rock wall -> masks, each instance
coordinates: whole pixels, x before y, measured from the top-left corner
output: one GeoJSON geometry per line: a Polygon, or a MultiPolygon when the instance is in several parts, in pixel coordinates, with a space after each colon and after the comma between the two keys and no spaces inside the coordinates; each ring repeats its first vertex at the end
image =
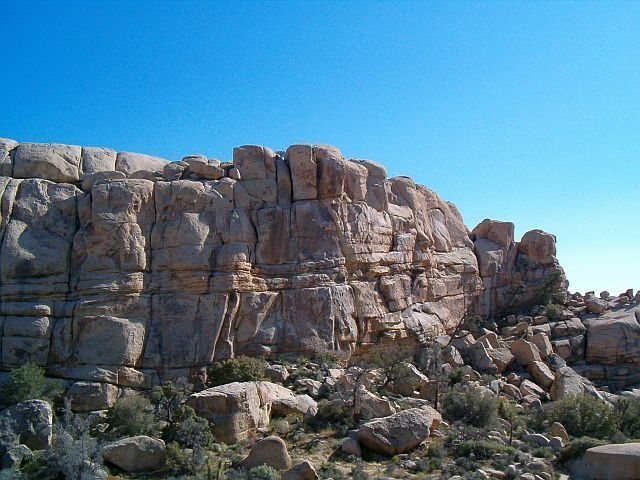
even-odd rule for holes
{"type": "Polygon", "coordinates": [[[0,138],[0,296],[1,368],[8,369],[30,361],[46,366],[49,375],[142,388],[238,354],[263,355],[331,350],[349,356],[379,343],[417,345],[438,333],[454,330],[467,314],[489,315],[536,300],[562,272],[555,258],[555,238],[538,230],[526,234],[518,245],[513,240],[513,224],[486,220],[470,236],[455,206],[405,176],[387,179],[385,168],[369,160],[345,160],[336,148],[328,146],[292,145],[284,153],[258,146],[235,147],[231,164],[192,155],[172,164],[159,158],[90,147],[25,143],[0,138]],[[515,284],[520,292],[515,299],[507,294],[515,284]]]}

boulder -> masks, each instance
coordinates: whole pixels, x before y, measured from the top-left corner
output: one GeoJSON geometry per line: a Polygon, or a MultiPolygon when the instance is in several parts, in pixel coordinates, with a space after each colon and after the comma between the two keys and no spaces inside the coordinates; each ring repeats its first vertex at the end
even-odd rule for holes
{"type": "Polygon", "coordinates": [[[13,158],[11,153],[15,150],[19,143],[14,140],[4,138],[0,138],[0,176],[12,177],[13,171],[13,158]]]}
{"type": "Polygon", "coordinates": [[[106,182],[112,180],[122,180],[126,178],[125,174],[121,172],[115,171],[99,171],[91,173],[86,173],[83,177],[81,186],[83,191],[89,193],[92,189],[95,184],[99,182],[106,182]]]}
{"type": "Polygon", "coordinates": [[[291,176],[293,192],[293,201],[313,199],[317,198],[317,165],[313,153],[313,147],[309,145],[291,145],[286,151],[285,156],[291,172],[291,176]]]}
{"type": "Polygon", "coordinates": [[[556,246],[555,247],[556,240],[554,236],[541,230],[536,229],[525,233],[520,241],[518,245],[518,252],[527,256],[532,262],[543,265],[553,264],[555,262],[556,246]]]}
{"type": "Polygon", "coordinates": [[[515,357],[517,362],[522,366],[526,366],[533,362],[537,361],[541,361],[540,353],[537,347],[532,343],[522,339],[518,339],[512,343],[511,347],[511,351],[515,357]]]}
{"type": "Polygon", "coordinates": [[[279,470],[285,470],[291,468],[291,459],[287,450],[286,443],[280,438],[276,436],[271,436],[257,441],[252,447],[248,456],[241,461],[240,465],[249,469],[261,465],[267,465],[279,470]]]}
{"type": "Polygon", "coordinates": [[[372,393],[361,386],[357,395],[356,396],[356,402],[354,410],[355,415],[360,419],[367,420],[375,418],[386,417],[396,413],[396,409],[390,401],[386,398],[382,398],[372,393]]]}
{"type": "Polygon", "coordinates": [[[527,366],[528,370],[538,385],[542,386],[545,390],[549,390],[552,385],[554,381],[555,377],[553,373],[545,363],[541,361],[534,361],[527,366]]]}
{"type": "Polygon", "coordinates": [[[358,430],[358,439],[361,444],[374,451],[390,456],[408,452],[427,439],[432,431],[437,429],[441,421],[441,416],[437,411],[429,407],[408,409],[385,418],[376,419],[363,424],[358,430]]]}
{"type": "Polygon", "coordinates": [[[496,368],[498,373],[502,373],[509,368],[512,364],[514,360],[514,356],[509,349],[504,347],[492,349],[487,351],[488,355],[491,359],[496,368]]]}
{"type": "Polygon", "coordinates": [[[404,362],[399,365],[398,372],[399,370],[398,378],[395,379],[393,383],[393,388],[396,393],[405,396],[410,396],[423,385],[428,383],[429,379],[412,364],[404,362]]]}
{"type": "Polygon", "coordinates": [[[342,440],[341,446],[341,451],[348,455],[352,455],[358,458],[362,457],[362,453],[360,445],[357,439],[347,437],[342,440]]]}
{"type": "Polygon", "coordinates": [[[555,373],[554,381],[550,389],[551,400],[556,401],[568,396],[585,393],[601,399],[600,395],[590,382],[585,378],[581,376],[570,367],[559,368],[555,373]]]}
{"type": "Polygon", "coordinates": [[[142,435],[138,436],[124,438],[106,445],[101,450],[101,454],[104,460],[127,472],[142,472],[153,471],[163,467],[166,461],[166,456],[165,443],[161,440],[142,435]]]}
{"type": "Polygon", "coordinates": [[[539,333],[534,335],[531,339],[532,343],[538,348],[540,355],[543,359],[546,358],[553,353],[553,348],[551,343],[547,335],[543,333],[539,333]]]}
{"type": "Polygon", "coordinates": [[[18,178],[38,178],[60,183],[71,183],[78,182],[80,178],[81,147],[68,145],[57,144],[23,143],[17,146],[13,167],[13,177],[18,178]]]}
{"type": "Polygon", "coordinates": [[[0,455],[3,455],[10,447],[13,440],[18,439],[31,450],[42,450],[50,447],[52,440],[53,416],[52,408],[48,402],[40,400],[26,400],[3,410],[0,414],[0,455]]]}
{"type": "Polygon", "coordinates": [[[607,310],[609,305],[607,301],[593,297],[585,300],[586,306],[590,313],[598,314],[598,315],[603,313],[607,310]]]}
{"type": "Polygon", "coordinates": [[[2,469],[17,469],[24,463],[31,461],[33,457],[33,452],[25,445],[22,444],[12,447],[2,456],[0,460],[0,464],[2,469]]]}
{"type": "Polygon", "coordinates": [[[82,149],[80,171],[83,178],[89,175],[99,172],[111,172],[115,170],[116,160],[116,151],[107,148],[95,147],[83,147],[82,149]]]}
{"type": "Polygon", "coordinates": [[[281,480],[318,480],[319,477],[313,464],[309,460],[305,460],[300,463],[294,466],[290,469],[282,473],[281,480]]]}
{"type": "Polygon", "coordinates": [[[640,443],[627,443],[625,444],[612,444],[595,447],[588,449],[585,453],[583,462],[585,467],[583,473],[584,478],[588,480],[638,480],[640,472],[640,443]]]}
{"type": "Polygon", "coordinates": [[[265,377],[273,382],[280,383],[284,382],[289,376],[289,372],[288,372],[287,368],[281,365],[269,365],[265,370],[265,377]]]}
{"type": "Polygon", "coordinates": [[[115,170],[123,173],[129,178],[134,172],[143,171],[153,172],[158,171],[162,172],[168,161],[161,158],[149,155],[126,152],[119,152],[116,157],[115,170]]]}
{"type": "Polygon", "coordinates": [[[627,310],[608,312],[597,319],[585,321],[587,328],[587,338],[586,359],[589,362],[609,365],[626,364],[624,363],[640,365],[640,325],[638,321],[640,314],[640,307],[637,306],[627,310]]]}
{"type": "Polygon", "coordinates": [[[549,439],[545,436],[541,434],[535,433],[530,434],[524,434],[522,437],[523,440],[529,443],[542,447],[549,447],[550,443],[549,439]]]}
{"type": "Polygon", "coordinates": [[[102,410],[108,409],[114,405],[119,395],[120,389],[116,386],[108,383],[90,382],[75,382],[67,391],[66,395],[70,399],[72,410],[76,412],[84,412],[102,410]]]}
{"type": "Polygon", "coordinates": [[[564,446],[569,443],[569,436],[565,428],[560,422],[555,422],[551,425],[550,430],[551,434],[555,437],[559,437],[562,441],[564,446]]]}
{"type": "Polygon", "coordinates": [[[236,382],[208,389],[192,394],[187,400],[186,404],[194,409],[198,415],[205,418],[213,423],[217,438],[227,443],[232,444],[247,438],[259,428],[266,427],[269,423],[272,412],[283,416],[292,413],[301,413],[305,415],[314,415],[317,410],[317,403],[305,395],[296,395],[285,387],[265,381],[266,382],[236,382]]]}

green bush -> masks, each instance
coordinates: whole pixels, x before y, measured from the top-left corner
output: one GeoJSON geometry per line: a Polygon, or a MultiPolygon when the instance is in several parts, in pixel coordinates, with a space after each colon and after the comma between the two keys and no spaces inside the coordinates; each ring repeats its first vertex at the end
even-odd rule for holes
{"type": "Polygon", "coordinates": [[[456,449],[456,454],[460,457],[469,457],[472,453],[476,459],[489,459],[498,454],[513,454],[516,450],[512,447],[506,446],[494,441],[486,440],[469,440],[460,444],[456,449]]]}
{"type": "Polygon", "coordinates": [[[172,422],[174,413],[186,399],[193,389],[192,385],[187,382],[185,378],[178,378],[175,383],[168,381],[161,386],[154,387],[150,393],[149,398],[155,409],[156,416],[160,419],[168,422],[172,422]]]}
{"type": "Polygon", "coordinates": [[[460,367],[456,367],[450,372],[449,377],[449,386],[453,386],[462,382],[462,380],[466,373],[465,369],[460,367]]]}
{"type": "Polygon", "coordinates": [[[550,320],[555,321],[560,320],[564,309],[562,305],[556,304],[549,304],[544,307],[544,312],[546,317],[550,320]]]}
{"type": "Polygon", "coordinates": [[[588,437],[581,437],[570,441],[568,445],[560,451],[558,458],[563,463],[569,460],[582,456],[587,449],[603,445],[607,443],[605,441],[588,437]]]}
{"type": "Polygon", "coordinates": [[[475,427],[482,428],[494,424],[497,418],[497,402],[495,397],[489,392],[479,387],[462,385],[456,385],[452,391],[444,396],[442,403],[443,416],[447,421],[452,422],[460,421],[475,427]]]}
{"type": "Polygon", "coordinates": [[[632,439],[640,439],[640,400],[633,398],[620,398],[615,405],[614,412],[618,428],[623,434],[632,439]]]}
{"type": "Polygon", "coordinates": [[[62,393],[62,389],[58,382],[54,380],[46,378],[45,373],[43,368],[32,363],[26,363],[20,367],[13,369],[10,374],[10,381],[0,387],[0,403],[7,405],[12,405],[27,400],[37,399],[47,401],[51,403],[62,393]]]}
{"type": "Polygon", "coordinates": [[[201,451],[210,446],[214,443],[214,438],[207,420],[196,415],[195,411],[190,407],[183,405],[176,409],[173,416],[173,421],[163,429],[163,438],[167,443],[176,442],[184,448],[189,448],[195,451],[201,451]]]}
{"type": "Polygon", "coordinates": [[[249,476],[250,480],[280,480],[280,475],[278,471],[272,467],[267,465],[260,465],[249,470],[249,476]]]}
{"type": "Polygon", "coordinates": [[[208,386],[215,386],[222,385],[235,382],[258,381],[264,379],[265,370],[267,365],[264,360],[244,356],[240,356],[235,358],[221,361],[213,365],[208,372],[208,386]]]}
{"type": "Polygon", "coordinates": [[[586,394],[580,394],[578,395],[571,395],[559,400],[546,405],[544,408],[544,414],[545,418],[549,423],[560,422],[571,436],[584,437],[605,438],[616,432],[615,416],[613,410],[604,402],[586,394]]]}
{"type": "Polygon", "coordinates": [[[149,435],[157,429],[157,423],[153,411],[153,407],[148,399],[137,395],[121,397],[107,412],[107,422],[112,435],[123,436],[149,435]]]}

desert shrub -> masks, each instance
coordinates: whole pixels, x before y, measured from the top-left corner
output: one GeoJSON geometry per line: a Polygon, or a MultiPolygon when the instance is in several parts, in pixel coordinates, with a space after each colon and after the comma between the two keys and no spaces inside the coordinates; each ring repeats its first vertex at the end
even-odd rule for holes
{"type": "Polygon", "coordinates": [[[449,386],[453,386],[462,382],[462,380],[466,373],[466,369],[459,367],[457,367],[452,370],[451,371],[449,375],[449,386]]]}
{"type": "Polygon", "coordinates": [[[204,456],[204,450],[209,447],[214,443],[214,438],[207,420],[196,415],[195,411],[190,407],[183,405],[176,409],[173,416],[173,421],[163,429],[163,439],[167,442],[175,442],[185,448],[192,449],[194,456],[193,460],[197,463],[202,463],[204,456]]]}
{"type": "Polygon", "coordinates": [[[69,400],[66,398],[62,416],[54,428],[53,445],[45,453],[41,463],[42,468],[34,478],[45,478],[45,471],[48,476],[57,475],[68,480],[96,480],[105,478],[106,474],[102,465],[102,460],[96,439],[90,436],[90,428],[93,419],[89,416],[83,417],[72,414],[69,400]]]}
{"type": "Polygon", "coordinates": [[[560,451],[559,460],[563,463],[567,461],[581,456],[590,448],[606,444],[606,442],[602,440],[588,437],[581,437],[572,440],[560,451]]]}
{"type": "Polygon", "coordinates": [[[562,305],[556,304],[549,304],[544,307],[544,311],[545,315],[549,320],[554,321],[560,320],[564,309],[562,305]]]}
{"type": "Polygon", "coordinates": [[[13,369],[10,374],[10,381],[0,387],[0,403],[7,405],[12,405],[27,400],[35,399],[44,400],[52,403],[54,399],[62,393],[62,389],[56,380],[46,378],[45,373],[43,368],[32,363],[26,363],[20,367],[13,369]]]}
{"type": "Polygon", "coordinates": [[[235,358],[221,361],[213,365],[208,372],[208,386],[215,386],[222,385],[235,382],[258,381],[264,379],[264,375],[267,364],[264,360],[244,356],[240,356],[235,358]]]}
{"type": "Polygon", "coordinates": [[[184,402],[186,398],[191,392],[193,388],[191,384],[189,384],[185,378],[180,378],[173,382],[169,381],[161,386],[157,386],[153,388],[149,396],[150,401],[154,407],[156,416],[160,419],[169,422],[173,422],[173,414],[178,407],[184,402]]]}
{"type": "Polygon", "coordinates": [[[510,454],[514,453],[515,449],[511,447],[503,445],[498,442],[487,440],[467,440],[459,445],[456,449],[456,454],[460,457],[469,457],[472,453],[476,459],[491,459],[494,455],[503,453],[510,454]]]}
{"type": "Polygon", "coordinates": [[[578,395],[571,395],[559,400],[546,405],[544,408],[544,417],[550,423],[558,421],[563,424],[569,434],[573,436],[580,437],[586,436],[597,438],[605,438],[616,431],[615,416],[611,408],[604,402],[586,394],[580,394],[578,395]]]}
{"type": "Polygon", "coordinates": [[[339,362],[340,358],[337,352],[328,350],[324,350],[326,351],[321,351],[315,354],[313,358],[313,361],[321,365],[325,365],[330,368],[339,367],[339,362]]]}
{"type": "Polygon", "coordinates": [[[472,426],[480,428],[486,427],[495,423],[497,416],[497,402],[494,396],[489,392],[484,389],[474,386],[456,385],[453,390],[444,396],[442,403],[443,416],[447,421],[452,422],[460,421],[472,426]]]}
{"type": "Polygon", "coordinates": [[[531,453],[534,457],[541,458],[549,459],[554,458],[555,455],[553,450],[551,448],[547,447],[537,447],[533,449],[532,449],[531,453]]]}
{"type": "Polygon", "coordinates": [[[270,466],[266,465],[262,465],[249,469],[249,480],[279,480],[280,476],[279,472],[274,468],[270,466]]]}
{"type": "Polygon", "coordinates": [[[157,423],[153,411],[153,407],[148,399],[139,395],[134,395],[120,398],[107,412],[107,420],[112,436],[124,436],[147,435],[153,433],[157,428],[157,423]]]}
{"type": "Polygon", "coordinates": [[[620,431],[629,438],[636,439],[640,439],[640,400],[633,398],[621,398],[615,403],[614,413],[617,426],[620,431]]]}

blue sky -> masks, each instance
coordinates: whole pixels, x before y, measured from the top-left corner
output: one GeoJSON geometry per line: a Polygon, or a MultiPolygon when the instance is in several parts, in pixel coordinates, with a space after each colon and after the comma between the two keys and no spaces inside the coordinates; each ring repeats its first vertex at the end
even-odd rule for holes
{"type": "Polygon", "coordinates": [[[26,141],[53,141],[150,153],[174,160],[192,152],[229,160],[234,145],[261,144],[280,149],[297,142],[336,144],[347,157],[369,158],[384,163],[391,175],[408,175],[457,205],[470,229],[485,217],[515,222],[517,237],[533,227],[552,232],[558,237],[558,256],[575,291],[640,289],[640,2],[110,2],[27,2],[0,0],[1,23],[0,136],[26,141]]]}

